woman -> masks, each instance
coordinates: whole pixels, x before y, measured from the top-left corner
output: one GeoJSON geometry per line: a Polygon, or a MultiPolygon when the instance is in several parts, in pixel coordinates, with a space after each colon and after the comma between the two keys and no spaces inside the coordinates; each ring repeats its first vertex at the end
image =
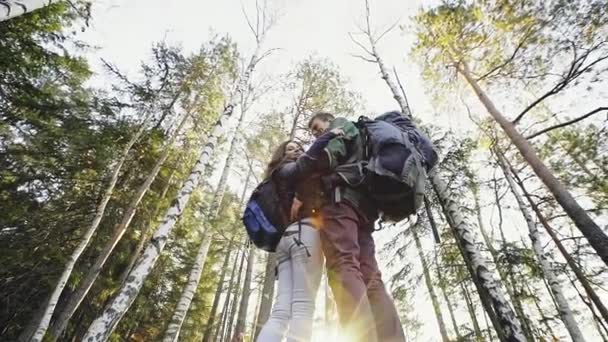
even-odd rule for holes
{"type": "Polygon", "coordinates": [[[272,177],[276,183],[283,208],[288,218],[296,192],[302,201],[296,220],[287,228],[276,249],[278,277],[278,294],[270,317],[259,334],[257,342],[280,342],[287,333],[287,341],[305,342],[310,340],[311,336],[316,293],[320,283],[323,261],[319,234],[313,222],[314,208],[320,194],[320,182],[314,179],[298,180],[296,159],[301,158],[318,158],[330,139],[341,133],[341,130],[334,130],[318,138],[305,155],[299,142],[291,141],[283,142],[275,151],[267,168],[266,177],[272,177]]]}

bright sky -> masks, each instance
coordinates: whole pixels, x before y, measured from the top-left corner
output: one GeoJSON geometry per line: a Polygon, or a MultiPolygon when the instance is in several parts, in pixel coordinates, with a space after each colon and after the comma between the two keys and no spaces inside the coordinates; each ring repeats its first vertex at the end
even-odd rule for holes
{"type": "MultiPolygon", "coordinates": [[[[252,53],[255,43],[241,11],[241,0],[212,1],[208,0],[131,0],[127,1],[111,0],[99,0],[94,2],[91,26],[81,36],[85,41],[100,48],[91,52],[89,56],[95,70],[101,71],[99,58],[104,57],[132,76],[137,72],[141,61],[148,59],[152,44],[163,39],[170,43],[180,43],[188,51],[195,50],[215,33],[228,34],[236,41],[242,54],[247,57],[252,53]]],[[[281,49],[260,66],[255,72],[277,75],[287,72],[299,61],[312,54],[329,59],[339,66],[344,75],[350,79],[350,88],[362,94],[368,111],[378,113],[398,108],[384,82],[379,76],[377,66],[352,57],[351,53],[361,53],[349,38],[347,33],[357,31],[356,23],[362,23],[365,3],[361,0],[277,0],[274,6],[283,14],[277,24],[270,32],[264,47],[281,49]]],[[[467,120],[448,113],[438,114],[433,110],[421,79],[419,67],[409,60],[408,53],[414,39],[409,18],[415,14],[421,6],[422,0],[371,1],[372,24],[379,32],[399,19],[405,30],[398,29],[385,36],[378,48],[387,65],[396,67],[405,86],[413,113],[422,119],[457,130],[471,127],[467,120]]],[[[423,325],[418,341],[435,341],[439,339],[436,321],[423,282],[418,290],[414,309],[423,325]]],[[[110,80],[101,74],[92,81],[96,85],[109,85],[110,80]]],[[[244,5],[250,14],[255,2],[250,0],[244,5]]],[[[431,247],[429,239],[424,243],[431,247]]]]}

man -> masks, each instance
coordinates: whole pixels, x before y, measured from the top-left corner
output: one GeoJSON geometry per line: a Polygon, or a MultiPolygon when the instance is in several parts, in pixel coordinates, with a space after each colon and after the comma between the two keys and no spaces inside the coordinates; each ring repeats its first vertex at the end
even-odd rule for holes
{"type": "Polygon", "coordinates": [[[356,334],[352,340],[364,341],[397,342],[406,341],[396,309],[383,283],[375,256],[375,246],[372,234],[377,216],[377,212],[362,188],[356,187],[361,178],[360,169],[356,166],[356,162],[362,160],[364,148],[362,138],[356,126],[345,118],[336,118],[328,113],[317,113],[309,120],[308,127],[316,138],[328,130],[340,128],[344,133],[332,139],[325,148],[326,158],[319,168],[332,171],[332,200],[321,209],[321,241],[326,260],[330,285],[334,294],[341,324],[345,328],[356,334]]]}

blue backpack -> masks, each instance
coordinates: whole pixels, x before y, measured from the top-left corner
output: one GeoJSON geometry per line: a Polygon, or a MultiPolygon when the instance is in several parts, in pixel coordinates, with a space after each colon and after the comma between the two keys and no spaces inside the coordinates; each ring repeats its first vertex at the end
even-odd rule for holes
{"type": "Polygon", "coordinates": [[[278,193],[276,185],[271,176],[256,187],[247,203],[242,219],[246,230],[250,239],[256,247],[269,252],[274,252],[289,223],[278,193]]]}

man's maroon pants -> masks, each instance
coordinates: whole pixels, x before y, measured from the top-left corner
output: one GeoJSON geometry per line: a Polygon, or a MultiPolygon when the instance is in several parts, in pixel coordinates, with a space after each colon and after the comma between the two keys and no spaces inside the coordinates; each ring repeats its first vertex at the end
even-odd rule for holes
{"type": "Polygon", "coordinates": [[[401,342],[405,341],[403,330],[394,304],[383,283],[375,256],[375,245],[372,237],[373,225],[365,216],[346,202],[341,202],[324,207],[321,213],[322,223],[320,231],[322,246],[326,259],[329,280],[336,302],[341,325],[349,329],[357,329],[357,341],[401,342]]]}

